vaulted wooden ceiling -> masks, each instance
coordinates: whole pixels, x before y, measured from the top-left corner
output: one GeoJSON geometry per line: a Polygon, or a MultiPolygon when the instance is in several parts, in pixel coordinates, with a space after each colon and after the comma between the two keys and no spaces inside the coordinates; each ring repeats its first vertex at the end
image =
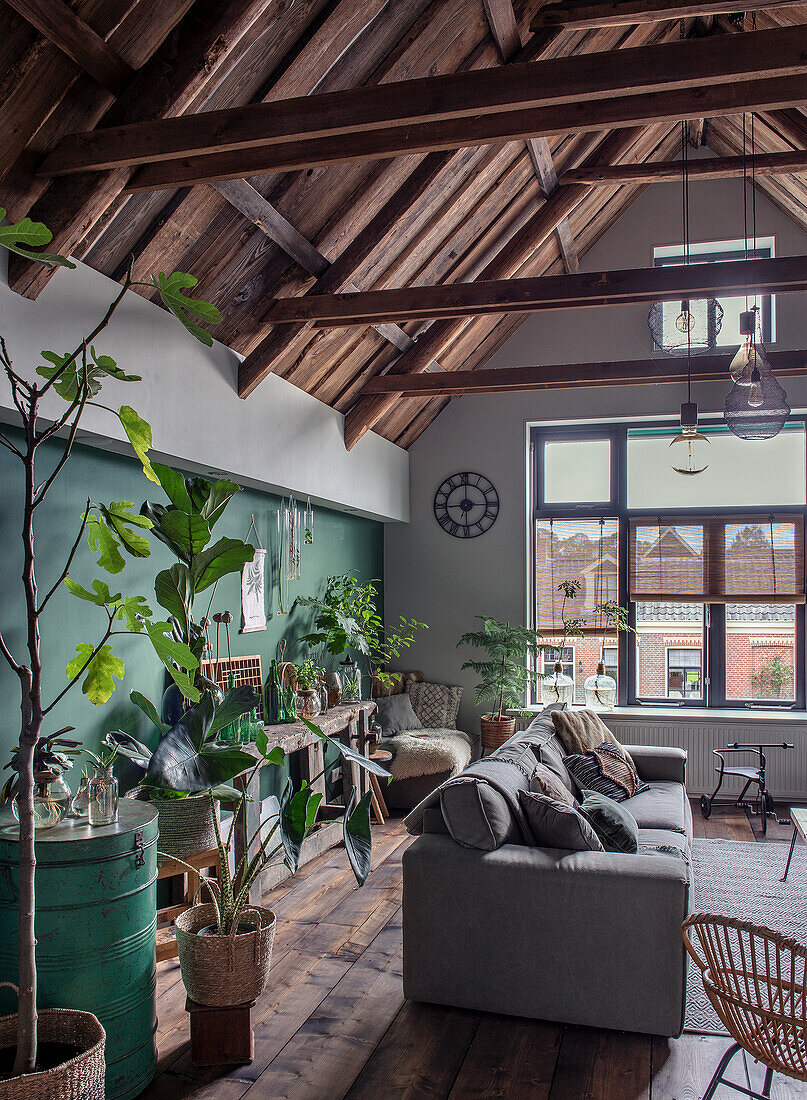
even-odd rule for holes
{"type": "MultiPolygon", "coordinates": [[[[247,357],[240,383],[245,399],[269,369],[348,415],[346,438],[352,444],[367,427],[408,448],[452,397],[361,392],[370,379],[392,370],[470,371],[482,367],[525,318],[519,313],[332,328],[270,322],[272,300],[306,294],[407,287],[574,272],[582,257],[644,189],[645,182],[594,184],[563,181],[563,173],[582,166],[668,160],[680,152],[680,125],[669,118],[633,126],[423,152],[378,159],[337,160],[319,166],[200,184],[131,191],[148,173],[133,166],[53,177],[48,173],[70,134],[143,121],[447,74],[736,32],[723,4],[624,0],[606,6],[625,15],[602,27],[587,18],[602,0],[577,0],[545,8],[541,0],[161,0],[0,0],[0,203],[13,219],[28,215],[52,227],[55,247],[120,280],[133,256],[135,273],[179,269],[199,276],[199,295],[217,304],[223,316],[215,337],[247,357]],[[631,22],[647,15],[655,9],[654,22],[631,22]]],[[[757,114],[756,149],[765,154],[807,149],[807,112],[793,105],[757,114]]],[[[742,153],[742,114],[728,114],[690,122],[690,140],[726,157],[742,153]]],[[[777,206],[807,231],[807,178],[797,173],[759,176],[758,185],[777,206]]],[[[807,23],[807,5],[762,1],[753,23],[759,30],[807,23]]],[[[12,257],[9,282],[16,291],[36,298],[50,276],[42,269],[12,257]]],[[[148,170],[166,177],[160,160],[148,170]]]]}

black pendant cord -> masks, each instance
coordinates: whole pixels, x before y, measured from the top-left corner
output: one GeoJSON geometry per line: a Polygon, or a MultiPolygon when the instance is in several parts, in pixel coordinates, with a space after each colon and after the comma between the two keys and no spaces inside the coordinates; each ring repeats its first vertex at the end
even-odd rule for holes
{"type": "Polygon", "coordinates": [[[774,540],[774,516],[770,514],[769,519],[770,528],[771,550],[772,569],[773,579],[773,587],[774,597],[777,593],[776,572],[776,566],[774,540]]]}
{"type": "MultiPolygon", "coordinates": [[[[690,261],[689,195],[688,154],[687,123],[684,119],[681,124],[682,130],[682,216],[684,243],[684,262],[687,266],[690,261]]],[[[687,344],[687,402],[691,404],[691,303],[687,301],[687,311],[689,318],[686,328],[687,344]]]]}
{"type": "MultiPolygon", "coordinates": [[[[744,240],[744,260],[748,261],[748,229],[747,196],[748,171],[747,164],[747,117],[744,112],[742,126],[743,150],[742,154],[743,162],[743,218],[744,240]]],[[[745,299],[745,310],[748,311],[748,294],[746,290],[745,299]]]]}

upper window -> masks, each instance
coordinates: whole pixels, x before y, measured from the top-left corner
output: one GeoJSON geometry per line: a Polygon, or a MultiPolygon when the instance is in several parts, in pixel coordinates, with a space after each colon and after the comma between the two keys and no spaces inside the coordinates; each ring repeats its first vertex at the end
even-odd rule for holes
{"type": "MultiPolygon", "coordinates": [[[[719,298],[719,303],[723,310],[722,324],[717,339],[717,345],[723,347],[739,346],[742,340],[739,330],[739,313],[755,304],[759,306],[762,341],[769,344],[775,340],[775,299],[768,295],[749,295],[747,306],[745,296],[719,298]]],[[[755,249],[750,244],[746,251],[744,239],[689,244],[690,263],[720,262],[745,259],[764,259],[774,257],[774,239],[770,238],[757,238],[755,249]]],[[[654,266],[658,267],[684,264],[685,257],[684,245],[654,247],[654,266]]],[[[669,302],[664,305],[664,326],[666,334],[668,324],[672,338],[676,318],[680,311],[680,302],[669,302]]],[[[705,314],[705,302],[692,301],[689,306],[696,323],[696,331],[704,331],[698,323],[700,313],[705,314]]],[[[695,340],[692,344],[692,350],[699,350],[699,344],[695,340]]]]}
{"type": "Polygon", "coordinates": [[[608,503],[612,495],[611,442],[610,438],[568,438],[556,440],[546,440],[544,444],[542,490],[543,502],[548,505],[566,505],[608,503]]]}

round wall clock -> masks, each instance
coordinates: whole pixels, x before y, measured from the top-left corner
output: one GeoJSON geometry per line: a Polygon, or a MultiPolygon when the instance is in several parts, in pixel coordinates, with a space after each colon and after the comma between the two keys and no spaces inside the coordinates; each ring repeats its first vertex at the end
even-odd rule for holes
{"type": "Polygon", "coordinates": [[[496,520],[499,508],[499,496],[493,484],[483,475],[473,472],[463,472],[454,474],[445,480],[436,491],[434,499],[434,514],[439,525],[450,535],[460,538],[474,538],[486,532],[496,520]]]}

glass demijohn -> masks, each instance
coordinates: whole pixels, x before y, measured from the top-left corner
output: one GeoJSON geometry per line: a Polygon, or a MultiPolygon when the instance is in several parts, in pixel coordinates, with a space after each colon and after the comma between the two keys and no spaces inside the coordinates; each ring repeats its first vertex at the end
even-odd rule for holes
{"type": "Polygon", "coordinates": [[[560,662],[556,662],[552,673],[544,677],[541,682],[541,700],[544,705],[559,702],[571,706],[573,701],[574,685],[572,678],[563,672],[563,667],[560,662]]]}
{"type": "Polygon", "coordinates": [[[584,683],[585,702],[587,708],[597,711],[608,711],[613,710],[616,704],[616,698],[617,686],[614,678],[606,674],[604,663],[600,662],[594,675],[589,676],[584,683]]]}
{"type": "MultiPolygon", "coordinates": [[[[54,770],[44,769],[34,775],[34,825],[37,830],[49,829],[56,825],[68,814],[72,798],[72,794],[62,775],[54,770]]],[[[12,801],[12,811],[15,819],[19,820],[17,800],[12,801]]]]}
{"type": "Polygon", "coordinates": [[[118,809],[119,797],[118,782],[111,765],[107,767],[95,767],[89,786],[89,794],[88,817],[90,826],[101,826],[115,823],[118,818],[118,809]]]}

